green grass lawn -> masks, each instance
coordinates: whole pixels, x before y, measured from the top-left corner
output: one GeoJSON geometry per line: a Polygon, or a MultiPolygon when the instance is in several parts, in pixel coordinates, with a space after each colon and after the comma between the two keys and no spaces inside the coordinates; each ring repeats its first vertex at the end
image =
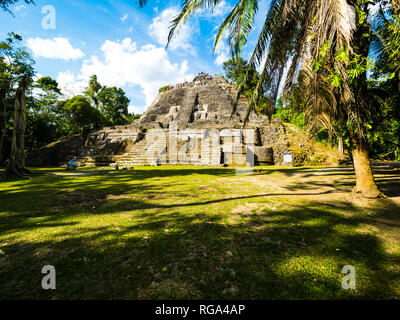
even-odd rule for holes
{"type": "MultiPolygon", "coordinates": [[[[236,175],[235,170],[227,168],[169,167],[137,168],[133,171],[100,170],[83,168],[71,173],[60,169],[35,169],[30,180],[0,179],[0,299],[369,299],[400,299],[400,205],[391,199],[367,202],[349,197],[353,181],[352,173],[337,171],[315,174],[315,169],[258,168],[251,176],[236,175]],[[41,270],[44,265],[54,265],[57,273],[57,290],[44,291],[41,287],[41,270]],[[357,273],[357,291],[342,290],[342,268],[346,265],[353,265],[357,273]]],[[[397,196],[395,187],[386,183],[398,178],[398,170],[378,179],[383,188],[397,196]]]]}

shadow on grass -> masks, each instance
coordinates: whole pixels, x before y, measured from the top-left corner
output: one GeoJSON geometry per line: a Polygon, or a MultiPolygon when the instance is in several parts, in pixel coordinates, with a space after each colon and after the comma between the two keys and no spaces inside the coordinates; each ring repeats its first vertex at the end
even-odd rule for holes
{"type": "MultiPolygon", "coordinates": [[[[8,243],[1,243],[4,255],[0,256],[0,298],[6,299],[276,299],[400,299],[400,264],[399,247],[399,206],[389,204],[369,210],[362,209],[344,201],[307,201],[271,209],[235,212],[228,222],[222,213],[205,211],[204,206],[245,199],[265,198],[267,204],[270,197],[300,195],[296,193],[265,194],[237,197],[220,197],[207,201],[198,200],[164,205],[154,201],[158,197],[169,197],[165,190],[168,186],[179,187],[179,180],[159,185],[152,184],[150,180],[177,174],[179,172],[149,171],[144,170],[139,172],[105,172],[82,179],[42,175],[21,185],[25,189],[4,190],[0,191],[0,202],[6,214],[0,215],[0,233],[8,236],[8,243]],[[46,264],[55,265],[57,272],[57,290],[50,292],[41,289],[41,268],[46,264]],[[346,265],[354,265],[357,273],[357,292],[341,289],[342,268],[346,265]],[[82,224],[82,216],[93,217],[112,214],[119,219],[118,223],[102,226],[82,224]],[[20,241],[15,234],[29,232],[35,237],[51,232],[55,237],[45,240],[20,241]],[[381,236],[384,232],[389,235],[394,247],[388,249],[381,236]],[[182,213],[181,208],[191,208],[190,212],[182,213]],[[137,180],[137,184],[129,184],[133,179],[137,180]],[[128,192],[132,197],[123,198],[128,192]]],[[[195,182],[204,173],[217,177],[233,175],[233,171],[214,169],[210,171],[191,170],[195,182]]],[[[319,196],[322,185],[313,186],[311,181],[307,190],[319,196]]],[[[349,187],[347,181],[342,184],[343,191],[349,187]]],[[[189,176],[188,172],[181,177],[189,176]]]]}
{"type": "MultiPolygon", "coordinates": [[[[347,203],[331,203],[326,206],[315,202],[310,202],[306,205],[260,214],[245,214],[235,223],[226,225],[218,214],[211,216],[200,211],[184,216],[177,212],[152,214],[139,211],[131,214],[136,223],[105,227],[81,227],[73,233],[59,233],[55,241],[25,242],[2,245],[6,255],[0,259],[1,271],[0,297],[10,299],[252,299],[388,299],[399,298],[400,255],[386,252],[379,236],[372,233],[361,233],[355,230],[363,225],[375,225],[377,219],[391,220],[391,228],[398,230],[399,224],[398,216],[390,215],[388,209],[380,209],[372,216],[345,217],[341,213],[344,209],[358,211],[347,203]],[[40,287],[41,276],[40,271],[45,264],[55,265],[57,272],[57,290],[53,292],[43,291],[40,287]],[[356,268],[358,279],[356,293],[341,289],[341,268],[346,265],[352,265],[356,268]]],[[[24,224],[18,224],[18,232],[25,232],[36,228],[37,233],[59,224],[56,220],[66,218],[69,214],[65,213],[61,215],[49,215],[46,223],[38,225],[26,220],[24,224]]],[[[152,207],[144,201],[141,206],[152,207]]],[[[95,214],[107,214],[101,211],[95,214]]]]}

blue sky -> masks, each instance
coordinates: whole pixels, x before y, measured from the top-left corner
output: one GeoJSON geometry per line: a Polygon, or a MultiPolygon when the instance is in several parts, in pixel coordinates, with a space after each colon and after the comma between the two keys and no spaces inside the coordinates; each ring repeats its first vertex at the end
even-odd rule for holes
{"type": "MultiPolygon", "coordinates": [[[[130,99],[130,112],[142,113],[155,97],[159,87],[169,84],[173,84],[186,80],[191,81],[196,74],[203,71],[213,74],[222,73],[222,63],[229,58],[228,48],[222,43],[217,54],[213,55],[213,41],[219,25],[236,2],[229,0],[222,1],[213,15],[210,10],[203,10],[187,22],[167,51],[165,47],[169,23],[180,8],[180,2],[174,1],[150,0],[146,8],[139,8],[134,0],[126,1],[121,0],[105,1],[50,0],[45,1],[35,0],[37,6],[27,5],[21,1],[11,8],[15,16],[0,11],[0,36],[3,40],[10,31],[20,34],[24,40],[24,44],[31,52],[36,62],[35,68],[39,76],[50,76],[56,79],[67,97],[81,92],[86,85],[90,75],[97,74],[100,84],[122,87],[130,99]],[[42,22],[49,12],[42,13],[43,7],[51,5],[55,10],[55,29],[44,28],[42,22]]],[[[248,49],[244,55],[245,59],[256,38],[257,31],[261,26],[268,1],[263,1],[260,7],[260,13],[256,20],[256,27],[250,39],[248,49]]]]}

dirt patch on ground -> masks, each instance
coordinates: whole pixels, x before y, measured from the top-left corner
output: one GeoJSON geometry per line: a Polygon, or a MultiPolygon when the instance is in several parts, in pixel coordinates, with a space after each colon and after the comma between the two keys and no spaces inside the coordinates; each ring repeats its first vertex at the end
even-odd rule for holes
{"type": "Polygon", "coordinates": [[[133,197],[132,195],[126,194],[123,194],[119,195],[107,195],[106,198],[107,200],[111,200],[128,199],[132,199],[133,197]]]}
{"type": "Polygon", "coordinates": [[[236,215],[247,216],[255,214],[261,214],[265,213],[265,209],[268,209],[274,211],[278,208],[277,207],[271,204],[259,203],[245,203],[244,205],[240,205],[234,209],[232,210],[232,214],[236,215]]]}
{"type": "Polygon", "coordinates": [[[81,177],[88,176],[93,176],[104,173],[104,170],[92,170],[90,171],[73,171],[55,172],[49,173],[49,175],[56,176],[65,176],[74,177],[78,177],[83,176],[81,177]]]}
{"type": "Polygon", "coordinates": [[[238,206],[232,210],[229,222],[232,224],[237,224],[244,220],[251,219],[251,217],[259,216],[263,216],[267,215],[272,212],[275,212],[280,209],[287,206],[279,202],[273,201],[266,203],[247,203],[238,206]]]}
{"type": "Polygon", "coordinates": [[[70,193],[59,199],[58,199],[55,206],[58,207],[70,206],[79,205],[90,205],[98,202],[99,201],[107,199],[108,194],[80,194],[70,193]]]}
{"type": "MultiPolygon", "coordinates": [[[[250,178],[252,183],[260,188],[272,191],[276,195],[301,197],[306,199],[333,200],[346,198],[357,205],[364,206],[373,205],[370,200],[355,197],[351,197],[351,192],[355,184],[354,170],[350,167],[336,167],[334,168],[310,169],[300,169],[296,171],[292,171],[282,179],[282,175],[275,175],[273,171],[258,175],[250,178]]],[[[378,185],[384,194],[385,193],[392,202],[398,205],[400,204],[400,170],[378,166],[374,168],[374,175],[378,185]]]]}

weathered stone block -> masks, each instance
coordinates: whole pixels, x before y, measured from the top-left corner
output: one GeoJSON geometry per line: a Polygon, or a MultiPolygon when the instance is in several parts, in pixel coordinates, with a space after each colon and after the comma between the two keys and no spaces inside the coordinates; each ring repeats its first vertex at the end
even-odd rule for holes
{"type": "Polygon", "coordinates": [[[254,149],[255,158],[256,162],[257,162],[261,164],[266,164],[270,165],[274,164],[273,152],[273,148],[259,147],[255,146],[254,149]]]}

